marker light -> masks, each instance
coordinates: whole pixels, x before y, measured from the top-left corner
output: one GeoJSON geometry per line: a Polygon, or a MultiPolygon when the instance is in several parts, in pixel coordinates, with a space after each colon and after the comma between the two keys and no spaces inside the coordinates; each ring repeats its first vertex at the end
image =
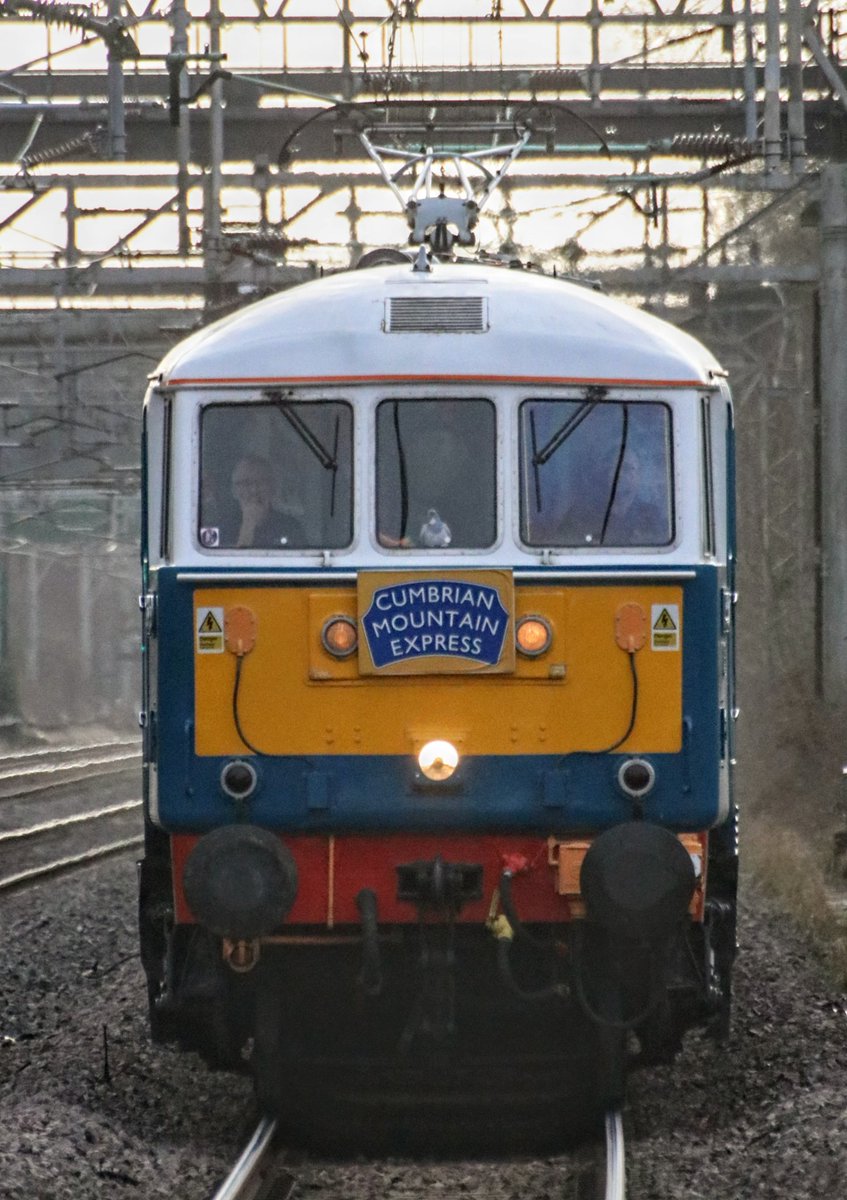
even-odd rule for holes
{"type": "Polygon", "coordinates": [[[331,617],[324,623],[321,633],[322,644],[329,653],[338,658],[346,658],[356,651],[358,644],[358,632],[356,623],[351,617],[335,615],[331,617]]]}
{"type": "Polygon", "coordinates": [[[447,780],[453,774],[458,764],[459,756],[457,749],[449,742],[445,740],[434,740],[424,745],[418,754],[418,762],[421,770],[428,779],[435,781],[447,780]]]}
{"type": "Polygon", "coordinates": [[[515,637],[518,651],[527,657],[534,657],[543,654],[550,646],[552,639],[552,630],[548,621],[543,617],[535,615],[521,617],[517,622],[515,637]]]}

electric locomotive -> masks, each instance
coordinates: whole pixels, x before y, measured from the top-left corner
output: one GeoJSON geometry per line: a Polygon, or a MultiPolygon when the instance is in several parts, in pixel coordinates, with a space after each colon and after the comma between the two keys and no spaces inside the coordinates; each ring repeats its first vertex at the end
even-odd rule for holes
{"type": "Polygon", "coordinates": [[[507,1106],[572,1098],[572,1116],[619,1102],[630,1063],[670,1060],[690,1026],[726,1031],[735,940],[736,812],[733,796],[733,415],[725,374],[703,346],[671,326],[575,283],[495,266],[431,261],[423,248],[416,259],[327,277],[261,301],[193,336],[170,353],[152,378],[144,409],[144,710],[146,849],[140,872],[140,929],[153,1035],[201,1051],[212,1064],[253,1071],[263,1105],[314,1113],[371,1094],[383,1105],[424,1096],[438,1112],[471,1095],[507,1106]]]}

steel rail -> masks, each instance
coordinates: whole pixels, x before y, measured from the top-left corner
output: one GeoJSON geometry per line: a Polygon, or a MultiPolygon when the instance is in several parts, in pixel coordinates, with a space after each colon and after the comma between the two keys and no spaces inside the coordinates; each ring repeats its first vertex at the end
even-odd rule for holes
{"type": "Polygon", "coordinates": [[[623,1123],[620,1111],[612,1111],[605,1113],[606,1178],[604,1200],[625,1200],[625,1160],[623,1123]]]}
{"type": "Polygon", "coordinates": [[[4,878],[0,878],[0,892],[12,890],[30,885],[44,878],[57,876],[74,870],[104,858],[138,848],[143,844],[143,837],[138,836],[91,849],[80,854],[35,867],[4,878]]]}
{"type": "Polygon", "coordinates": [[[89,822],[120,813],[130,811],[141,807],[143,801],[136,799],[95,810],[49,821],[30,826],[0,832],[0,844],[7,842],[21,840],[30,837],[75,825],[89,822]]]}
{"type": "Polygon", "coordinates": [[[37,775],[56,774],[85,769],[89,767],[115,764],[132,761],[140,758],[140,749],[128,753],[75,760],[68,762],[46,763],[34,763],[22,767],[12,766],[5,770],[0,770],[0,783],[37,775]]]}
{"type": "Polygon", "coordinates": [[[275,1118],[265,1117],[260,1121],[247,1145],[228,1176],[214,1194],[211,1200],[244,1200],[256,1191],[247,1191],[258,1186],[260,1173],[267,1164],[278,1122],[275,1118]]]}
{"type": "Polygon", "coordinates": [[[48,746],[24,751],[17,751],[12,754],[5,756],[6,760],[17,761],[27,759],[35,759],[74,754],[81,754],[93,751],[121,748],[128,748],[138,745],[138,739],[115,739],[106,741],[84,744],[58,746],[52,747],[48,746]]]}

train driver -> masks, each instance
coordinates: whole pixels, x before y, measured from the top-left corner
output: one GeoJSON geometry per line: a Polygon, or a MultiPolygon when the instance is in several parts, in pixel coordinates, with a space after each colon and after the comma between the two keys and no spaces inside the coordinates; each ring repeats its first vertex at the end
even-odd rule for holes
{"type": "Polygon", "coordinates": [[[628,446],[622,461],[604,542],[609,545],[659,545],[669,543],[671,536],[670,509],[665,465],[659,456],[652,460],[644,453],[628,446]]]}
{"type": "Polygon", "coordinates": [[[231,491],[240,512],[237,529],[233,528],[233,537],[226,542],[240,548],[255,547],[303,546],[305,542],[304,532],[297,519],[276,509],[273,504],[274,481],[270,463],[261,455],[247,454],[237,460],[231,476],[231,491]]]}

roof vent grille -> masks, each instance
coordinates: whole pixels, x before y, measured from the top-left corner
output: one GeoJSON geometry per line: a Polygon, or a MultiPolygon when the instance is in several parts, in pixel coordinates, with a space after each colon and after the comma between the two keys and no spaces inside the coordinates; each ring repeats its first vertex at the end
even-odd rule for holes
{"type": "Polygon", "coordinates": [[[486,297],[477,296],[461,297],[393,297],[388,299],[386,317],[383,328],[388,333],[483,333],[489,329],[486,297]]]}

